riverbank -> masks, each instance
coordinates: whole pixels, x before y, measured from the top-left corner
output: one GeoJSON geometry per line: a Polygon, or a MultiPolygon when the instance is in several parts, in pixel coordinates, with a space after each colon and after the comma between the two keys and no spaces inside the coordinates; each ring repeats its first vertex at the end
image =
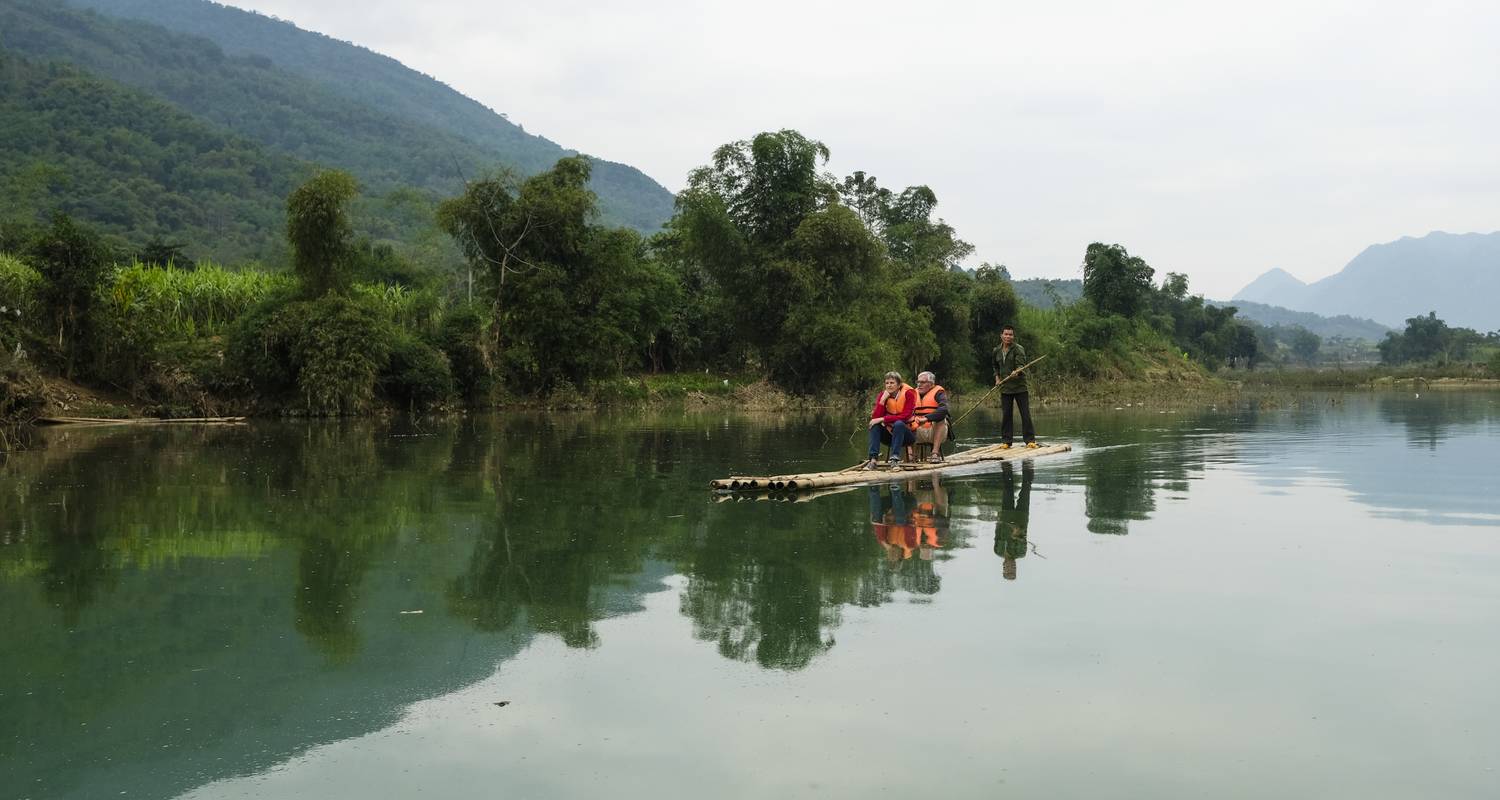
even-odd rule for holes
{"type": "MultiPolygon", "coordinates": [[[[1453,370],[1285,370],[1210,374],[1196,369],[1153,369],[1139,376],[1118,375],[1089,379],[1061,376],[1032,376],[1032,404],[1037,410],[1122,407],[1185,408],[1228,404],[1248,399],[1260,404],[1277,404],[1285,394],[1319,390],[1442,389],[1500,388],[1500,379],[1453,370]]],[[[858,415],[870,402],[865,393],[791,394],[754,374],[662,373],[618,377],[597,382],[586,391],[570,387],[538,396],[513,396],[480,405],[447,404],[426,412],[429,417],[493,410],[570,411],[680,408],[690,411],[728,411],[778,413],[819,410],[858,415]]],[[[167,418],[232,415],[286,417],[285,408],[262,408],[242,399],[205,396],[187,405],[167,405],[40,374],[29,364],[10,359],[0,367],[0,450],[16,443],[18,431],[37,418],[52,416],[112,418],[167,418]]],[[[985,396],[990,387],[958,385],[950,388],[950,402],[956,414],[969,410],[974,402],[997,403],[997,395],[985,396]]],[[[402,409],[381,405],[365,416],[391,416],[405,413],[402,409]]]]}

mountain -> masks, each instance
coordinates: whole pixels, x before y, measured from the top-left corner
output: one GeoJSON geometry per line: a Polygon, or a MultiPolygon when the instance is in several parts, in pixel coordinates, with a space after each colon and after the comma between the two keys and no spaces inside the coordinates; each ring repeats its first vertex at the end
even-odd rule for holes
{"type": "Polygon", "coordinates": [[[1500,311],[1493,299],[1500,296],[1500,232],[1456,234],[1434,232],[1420,238],[1404,237],[1396,241],[1370,246],[1348,263],[1339,273],[1307,285],[1276,269],[1261,276],[1236,295],[1235,300],[1246,299],[1327,316],[1342,315],[1365,317],[1393,327],[1403,326],[1406,319],[1433,311],[1451,325],[1475,328],[1481,331],[1500,330],[1500,311]]]}
{"type": "MultiPolygon", "coordinates": [[[[217,43],[226,54],[266,61],[297,74],[345,98],[383,110],[395,116],[460,136],[482,147],[492,158],[526,175],[549,169],[558,159],[578,153],[528,132],[504,116],[433,78],[368,49],[296,27],[293,23],[204,0],[69,0],[74,4],[114,16],[148,22],[176,32],[203,37],[217,43]]],[[[674,197],[669,191],[634,167],[595,157],[591,185],[599,196],[606,221],[653,233],[674,213],[674,197]]]]}
{"type": "Polygon", "coordinates": [[[1295,311],[1281,307],[1241,299],[1232,302],[1206,301],[1211,305],[1222,307],[1232,306],[1238,309],[1237,316],[1267,326],[1301,327],[1325,339],[1340,337],[1347,339],[1359,339],[1377,344],[1392,329],[1375,321],[1343,315],[1328,317],[1309,312],[1295,311]]]}
{"type": "Polygon", "coordinates": [[[236,262],[257,258],[275,259],[283,252],[284,198],[314,170],[310,164],[276,154],[200,120],[150,96],[65,65],[32,63],[0,51],[0,186],[0,220],[25,219],[41,208],[56,208],[83,219],[120,238],[141,242],[152,237],[214,243],[212,251],[191,248],[190,255],[236,262]]]}
{"type": "Polygon", "coordinates": [[[1300,297],[1308,285],[1279,268],[1273,268],[1259,277],[1235,295],[1234,299],[1269,305],[1275,305],[1286,298],[1300,297]]]}
{"type": "MultiPolygon", "coordinates": [[[[61,61],[142,91],[281,156],[349,170],[375,194],[411,186],[434,198],[458,193],[464,179],[505,167],[523,175],[542,170],[570,151],[529,133],[449,88],[368,50],[296,29],[288,24],[200,0],[164,0],[147,4],[89,2],[101,9],[148,16],[152,8],[168,17],[216,23],[219,37],[243,43],[228,52],[211,38],[173,30],[141,19],[123,19],[44,0],[0,0],[0,48],[35,61],[61,61]]],[[[673,195],[632,168],[597,160],[595,182],[604,221],[653,231],[671,214],[673,195]]]]}

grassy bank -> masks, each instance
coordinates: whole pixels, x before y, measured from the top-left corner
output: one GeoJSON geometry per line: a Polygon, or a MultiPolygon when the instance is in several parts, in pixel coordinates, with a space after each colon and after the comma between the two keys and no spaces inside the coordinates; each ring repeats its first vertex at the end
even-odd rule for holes
{"type": "Polygon", "coordinates": [[[1351,369],[1288,369],[1251,371],[1239,376],[1244,389],[1263,390],[1336,389],[1372,389],[1421,385],[1462,387],[1471,386],[1500,385],[1500,372],[1488,366],[1471,365],[1429,366],[1410,365],[1397,367],[1380,366],[1351,369]]]}

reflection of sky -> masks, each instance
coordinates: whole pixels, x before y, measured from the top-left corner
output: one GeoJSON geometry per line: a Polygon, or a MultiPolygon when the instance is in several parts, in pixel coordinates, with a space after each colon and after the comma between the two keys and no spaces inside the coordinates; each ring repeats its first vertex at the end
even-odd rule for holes
{"type": "MultiPolygon", "coordinates": [[[[1084,534],[1083,487],[1059,482],[1070,467],[1038,465],[1029,532],[1044,558],[1028,557],[1017,582],[1000,580],[1000,561],[988,552],[1000,479],[992,474],[955,480],[953,525],[974,544],[943,565],[943,589],[928,606],[904,603],[847,610],[836,648],[792,673],[724,659],[693,637],[669,592],[649,596],[644,612],[599,624],[606,646],[579,652],[545,639],[474,687],[418,704],[393,728],[313,750],[270,774],[205,786],[190,798],[349,796],[724,797],[1353,797],[1485,797],[1500,731],[1490,712],[1490,679],[1500,659],[1489,630],[1500,604],[1493,582],[1500,560],[1493,538],[1472,527],[1451,528],[1439,545],[1410,546],[1410,522],[1366,518],[1341,487],[1313,480],[1288,496],[1265,496],[1258,475],[1236,468],[1211,470],[1181,499],[1167,499],[1125,539],[1084,534]]],[[[858,493],[827,498],[854,516],[866,512],[858,493]]]]}
{"type": "Polygon", "coordinates": [[[1355,501],[1371,507],[1376,516],[1444,524],[1500,525],[1500,394],[1431,392],[1418,397],[1411,393],[1395,395],[1353,395],[1343,399],[1343,408],[1291,411],[1263,418],[1261,427],[1240,437],[1238,462],[1264,486],[1291,489],[1319,481],[1344,487],[1355,501]]]}
{"type": "MultiPolygon", "coordinates": [[[[191,785],[190,798],[788,796],[1473,797],[1492,795],[1500,737],[1491,678],[1500,667],[1493,627],[1500,614],[1500,544],[1491,525],[1496,414],[1477,400],[1445,398],[1438,417],[1378,395],[1349,395],[1338,406],[1211,414],[1044,414],[1043,439],[1075,441],[1078,452],[1037,461],[1029,503],[1028,552],[1011,582],[991,547],[1002,521],[1003,477],[994,471],[946,480],[952,515],[934,569],[941,589],[924,596],[878,579],[890,572],[870,528],[869,491],[839,493],[807,503],[707,503],[702,486],[747,451],[771,460],[781,440],[664,449],[652,464],[664,474],[613,498],[596,516],[509,515],[510,521],[580,519],[612,531],[590,546],[642,549],[625,575],[602,571],[590,587],[598,646],[566,648],[558,636],[535,636],[526,620],[501,633],[482,633],[448,611],[443,588],[471,563],[475,521],[494,512],[487,501],[445,510],[453,539],[401,536],[365,579],[358,600],[364,646],[353,663],[334,666],[304,654],[273,661],[274,648],[299,651],[287,560],[184,562],[159,575],[131,575],[74,630],[47,631],[58,651],[82,641],[174,641],[178,623],[157,631],[143,599],[159,594],[199,628],[205,608],[230,608],[265,622],[233,621],[243,645],[171,655],[187,678],[138,681],[152,692],[143,710],[128,683],[90,725],[150,713],[185,749],[121,767],[91,763],[85,741],[59,764],[91,775],[90,790],[124,777],[132,796],[191,785]],[[793,668],[725,657],[684,600],[716,574],[739,589],[781,586],[809,602],[734,593],[722,597],[730,629],[768,638],[808,609],[830,646],[793,668]],[[630,539],[614,520],[646,490],[658,493],[662,518],[690,518],[686,530],[630,539]],[[195,681],[243,674],[255,680],[226,682],[222,713],[193,713],[195,681]],[[172,725],[230,730],[222,740],[172,725]],[[1404,482],[1399,492],[1382,491],[1390,475],[1404,482]],[[147,773],[176,762],[168,780],[147,773]]],[[[552,449],[560,463],[595,469],[601,448],[552,449]]],[[[525,493],[541,505],[588,502],[586,492],[547,494],[539,481],[525,493]]],[[[798,457],[849,462],[837,444],[798,457]]],[[[53,618],[35,603],[9,611],[53,618]]],[[[571,598],[538,591],[556,605],[571,598]]]]}

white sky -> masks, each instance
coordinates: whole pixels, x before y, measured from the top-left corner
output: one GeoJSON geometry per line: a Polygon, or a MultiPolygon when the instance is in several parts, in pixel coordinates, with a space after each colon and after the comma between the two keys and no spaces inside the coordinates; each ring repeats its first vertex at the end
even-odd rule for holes
{"type": "Polygon", "coordinates": [[[1163,272],[1187,272],[1194,291],[1225,299],[1263,271],[1278,266],[1309,282],[1335,272],[1367,245],[1434,230],[1491,232],[1500,225],[1500,5],[1493,2],[1110,2],[819,2],[812,0],[497,3],[466,0],[231,0],[237,4],[385,53],[462,91],[566,147],[637,166],[675,192],[717,145],[789,126],[829,145],[836,175],[863,169],[893,189],[924,182],[938,194],[940,214],[978,248],[972,260],[1007,264],[1016,277],[1075,277],[1089,241],[1119,242],[1163,272]]]}

